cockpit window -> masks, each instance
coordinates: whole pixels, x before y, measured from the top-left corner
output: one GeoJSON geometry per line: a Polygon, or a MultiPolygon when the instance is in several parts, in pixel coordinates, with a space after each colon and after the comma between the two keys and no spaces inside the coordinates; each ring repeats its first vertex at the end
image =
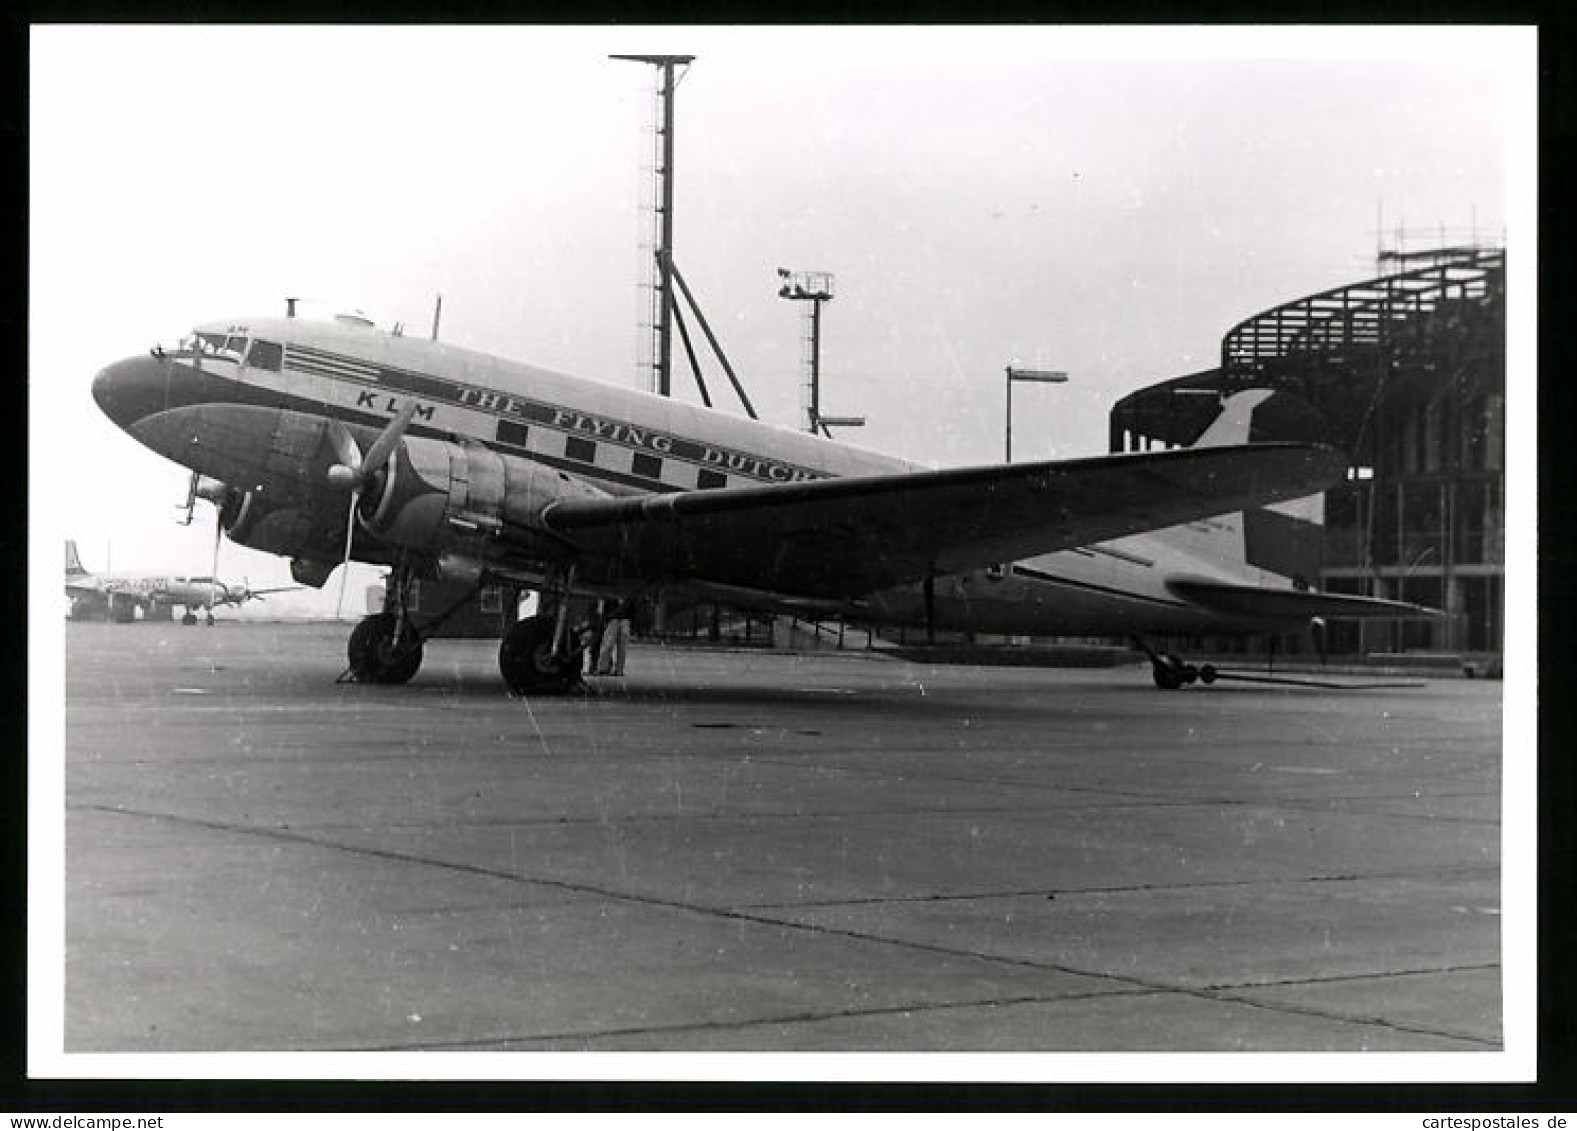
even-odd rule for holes
{"type": "Polygon", "coordinates": [[[260,340],[253,340],[247,360],[248,364],[254,368],[277,372],[282,369],[282,348],[281,344],[260,340]]]}
{"type": "Polygon", "coordinates": [[[245,353],[247,343],[245,336],[198,330],[181,343],[183,349],[206,356],[222,358],[239,362],[245,353]]]}

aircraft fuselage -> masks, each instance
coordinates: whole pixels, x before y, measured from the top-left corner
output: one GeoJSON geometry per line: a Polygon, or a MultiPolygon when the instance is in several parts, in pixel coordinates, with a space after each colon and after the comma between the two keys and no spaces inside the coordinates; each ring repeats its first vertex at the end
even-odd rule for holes
{"type": "MultiPolygon", "coordinates": [[[[292,508],[297,526],[276,523],[300,544],[337,559],[335,526],[344,510],[316,473],[333,438],[321,422],[338,419],[364,447],[407,405],[415,403],[407,434],[514,457],[608,495],[667,493],[917,471],[922,465],[809,435],[436,342],[385,333],[363,326],[275,318],[200,326],[192,350],[127,359],[101,372],[94,394],[108,415],[146,445],[193,470],[292,508]]],[[[1168,591],[1165,580],[1178,574],[1254,584],[1267,580],[1222,549],[1241,544],[1240,515],[1233,515],[935,579],[928,602],[923,585],[899,585],[839,601],[783,599],[782,595],[676,579],[675,586],[759,607],[992,633],[1051,634],[1178,633],[1255,627],[1254,622],[1208,612],[1168,591]]],[[[476,548],[484,569],[518,577],[532,575],[531,551],[493,560],[476,548]]],[[[390,561],[364,539],[354,556],[374,562],[390,561]]],[[[611,573],[602,580],[617,589],[622,579],[611,573]]],[[[486,547],[483,528],[473,545],[486,547]]]]}

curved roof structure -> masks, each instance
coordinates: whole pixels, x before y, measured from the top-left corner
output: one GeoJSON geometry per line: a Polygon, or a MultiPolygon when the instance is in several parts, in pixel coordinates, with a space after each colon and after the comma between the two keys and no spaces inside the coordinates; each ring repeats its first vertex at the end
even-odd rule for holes
{"type": "Polygon", "coordinates": [[[1246,388],[1274,388],[1294,393],[1318,409],[1330,428],[1328,439],[1354,450],[1360,445],[1363,420],[1383,387],[1400,394],[1411,381],[1434,381],[1430,356],[1477,343],[1504,351],[1494,331],[1504,320],[1505,252],[1503,248],[1454,248],[1393,258],[1422,265],[1303,297],[1256,314],[1232,327],[1222,339],[1220,367],[1143,388],[1116,403],[1111,414],[1112,449],[1125,448],[1124,435],[1145,437],[1171,444],[1190,444],[1215,415],[1215,398],[1246,388]]]}

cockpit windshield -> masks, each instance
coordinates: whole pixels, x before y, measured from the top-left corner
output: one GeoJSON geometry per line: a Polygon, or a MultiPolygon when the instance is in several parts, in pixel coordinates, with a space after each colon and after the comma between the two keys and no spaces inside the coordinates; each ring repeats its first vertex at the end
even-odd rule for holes
{"type": "Polygon", "coordinates": [[[212,357],[239,362],[244,358],[248,341],[245,335],[206,330],[195,330],[180,343],[180,350],[206,357],[212,357]]]}

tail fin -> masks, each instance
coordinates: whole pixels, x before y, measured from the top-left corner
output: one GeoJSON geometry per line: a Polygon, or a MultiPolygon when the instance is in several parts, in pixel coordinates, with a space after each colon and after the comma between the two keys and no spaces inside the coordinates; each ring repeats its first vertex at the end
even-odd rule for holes
{"type": "MultiPolygon", "coordinates": [[[[1242,512],[1242,558],[1246,564],[1290,580],[1295,588],[1314,586],[1323,562],[1324,494],[1316,495],[1242,512]]],[[[1194,442],[1193,447],[1273,441],[1306,441],[1327,439],[1330,430],[1314,408],[1292,395],[1264,389],[1252,389],[1224,398],[1220,414],[1194,442]]]]}
{"type": "Polygon", "coordinates": [[[74,540],[67,540],[65,544],[65,574],[69,577],[86,575],[88,571],[84,569],[80,561],[76,544],[74,540]]]}

